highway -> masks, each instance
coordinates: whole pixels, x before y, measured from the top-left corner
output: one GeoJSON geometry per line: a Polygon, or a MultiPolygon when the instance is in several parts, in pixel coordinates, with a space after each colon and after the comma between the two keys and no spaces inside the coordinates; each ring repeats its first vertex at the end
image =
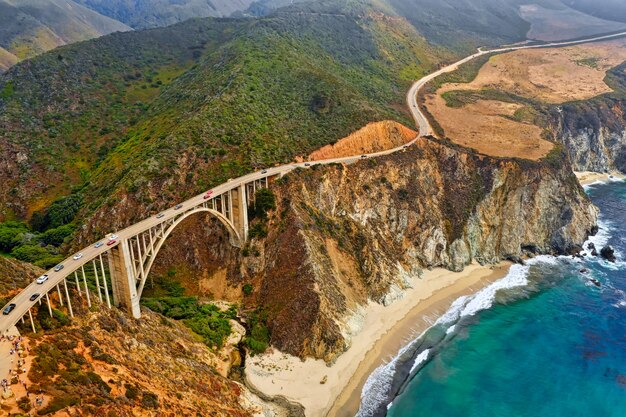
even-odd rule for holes
{"type": "MultiPolygon", "coordinates": [[[[38,292],[43,298],[47,292],[51,291],[66,278],[73,282],[73,273],[94,260],[100,263],[100,256],[110,250],[113,246],[107,246],[108,239],[104,237],[100,240],[106,244],[99,248],[94,247],[95,242],[79,251],[84,255],[80,260],[73,260],[73,254],[63,261],[64,269],[58,272],[51,270],[44,272],[50,276],[45,283],[40,285],[33,282],[11,300],[8,304],[15,303],[16,307],[9,315],[0,315],[0,332],[3,334],[20,320],[38,301],[30,301],[29,297],[38,292]]],[[[419,108],[417,101],[417,95],[420,89],[429,82],[440,75],[456,70],[459,66],[483,55],[526,49],[567,46],[617,38],[626,35],[626,31],[617,34],[601,36],[573,41],[556,42],[537,45],[514,46],[486,51],[480,49],[474,54],[460,60],[424,77],[413,84],[407,94],[407,103],[414,119],[419,133],[418,137],[404,145],[391,149],[366,155],[367,158],[386,155],[403,150],[407,146],[413,144],[420,137],[433,134],[430,124],[419,108]]],[[[361,154],[353,156],[301,163],[293,163],[254,172],[217,186],[213,190],[212,198],[218,197],[222,194],[254,181],[278,175],[284,175],[296,169],[321,164],[343,163],[348,164],[364,159],[361,154]]],[[[179,211],[172,208],[165,210],[163,218],[157,218],[155,214],[120,231],[110,231],[117,235],[117,245],[121,240],[130,238],[169,220],[210,200],[204,200],[205,191],[183,202],[179,211]]],[[[82,283],[82,273],[78,272],[79,278],[82,283]]],[[[64,285],[60,285],[61,291],[65,292],[64,285]]]]}

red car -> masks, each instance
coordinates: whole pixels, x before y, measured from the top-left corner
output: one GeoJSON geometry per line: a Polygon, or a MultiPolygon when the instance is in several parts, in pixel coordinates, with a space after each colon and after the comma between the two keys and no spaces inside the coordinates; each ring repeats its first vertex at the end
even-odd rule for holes
{"type": "Polygon", "coordinates": [[[118,242],[115,240],[109,240],[111,241],[107,242],[107,246],[111,246],[115,244],[116,243],[118,242]]]}
{"type": "Polygon", "coordinates": [[[209,199],[213,193],[213,191],[211,190],[209,191],[205,194],[203,198],[205,199],[209,199]]]}

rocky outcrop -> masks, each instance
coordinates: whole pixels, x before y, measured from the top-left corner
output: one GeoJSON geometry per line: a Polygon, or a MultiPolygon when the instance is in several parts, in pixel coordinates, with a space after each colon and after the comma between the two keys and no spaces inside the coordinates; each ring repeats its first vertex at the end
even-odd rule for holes
{"type": "Polygon", "coordinates": [[[574,170],[579,171],[610,172],[615,171],[626,172],[626,115],[624,111],[624,104],[621,100],[608,97],[585,102],[567,104],[558,108],[556,123],[558,135],[566,147],[574,170]]]}
{"type": "Polygon", "coordinates": [[[561,155],[549,161],[534,162],[490,158],[424,138],[407,151],[376,159],[365,160],[350,166],[336,165],[317,167],[284,177],[275,188],[278,206],[269,220],[268,238],[250,243],[259,256],[254,257],[255,269],[245,269],[249,258],[244,258],[242,272],[261,285],[255,296],[255,304],[266,311],[273,345],[284,351],[301,356],[312,356],[331,361],[349,346],[350,335],[359,325],[358,307],[371,300],[388,304],[408,286],[409,278],[420,274],[422,268],[442,267],[459,271],[474,260],[484,263],[519,257],[525,252],[561,254],[578,250],[595,225],[596,211],[573,176],[569,164],[557,162],[566,159],[561,155]]]}

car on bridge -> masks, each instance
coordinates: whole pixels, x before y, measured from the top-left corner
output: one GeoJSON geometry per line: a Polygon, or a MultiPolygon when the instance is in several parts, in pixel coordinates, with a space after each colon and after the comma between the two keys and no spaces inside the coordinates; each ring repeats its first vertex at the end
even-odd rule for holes
{"type": "Polygon", "coordinates": [[[165,214],[162,212],[161,212],[157,214],[156,217],[156,218],[160,219],[160,218],[164,217],[165,214]]]}
{"type": "Polygon", "coordinates": [[[39,284],[43,284],[48,279],[48,275],[46,274],[44,274],[36,279],[36,283],[39,284]]]}
{"type": "Polygon", "coordinates": [[[99,242],[97,242],[94,246],[94,248],[99,248],[103,246],[105,244],[101,241],[99,242]]]}
{"type": "Polygon", "coordinates": [[[83,254],[81,253],[77,253],[77,254],[73,256],[73,257],[74,260],[78,260],[82,258],[83,256],[83,254]]]}
{"type": "Polygon", "coordinates": [[[58,264],[58,265],[54,267],[54,271],[57,272],[61,271],[64,267],[64,265],[62,264],[58,264]]]}
{"type": "Polygon", "coordinates": [[[265,170],[261,170],[263,171],[260,173],[265,174],[269,171],[265,170]]]}
{"type": "Polygon", "coordinates": [[[16,305],[15,303],[10,303],[3,311],[3,315],[7,315],[10,314],[13,309],[15,309],[16,305]]]}
{"type": "Polygon", "coordinates": [[[183,204],[177,204],[174,208],[174,210],[178,210],[183,207],[183,204]]]}
{"type": "Polygon", "coordinates": [[[203,197],[204,200],[208,199],[212,196],[213,192],[213,190],[209,190],[203,197]]]}
{"type": "Polygon", "coordinates": [[[362,159],[367,158],[367,155],[364,154],[362,155],[361,156],[362,159]]]}
{"type": "Polygon", "coordinates": [[[111,241],[115,240],[119,237],[115,234],[110,234],[109,239],[111,241]]]}
{"type": "Polygon", "coordinates": [[[304,164],[305,167],[307,167],[311,166],[311,164],[307,162],[307,163],[304,164]]]}
{"type": "Polygon", "coordinates": [[[117,243],[117,240],[110,240],[107,244],[107,246],[111,246],[117,243]]]}
{"type": "Polygon", "coordinates": [[[39,293],[35,293],[34,295],[33,293],[29,299],[30,301],[34,301],[38,299],[40,295],[39,293]]]}

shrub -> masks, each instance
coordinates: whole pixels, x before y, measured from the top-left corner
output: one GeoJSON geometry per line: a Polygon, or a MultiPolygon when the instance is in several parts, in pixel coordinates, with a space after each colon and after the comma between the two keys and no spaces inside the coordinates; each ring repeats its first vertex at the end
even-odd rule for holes
{"type": "Polygon", "coordinates": [[[253,286],[250,284],[245,284],[242,289],[244,294],[244,295],[249,296],[252,294],[253,290],[253,286]]]}
{"type": "Polygon", "coordinates": [[[266,321],[267,321],[267,315],[260,310],[255,310],[248,318],[248,334],[245,339],[246,346],[251,350],[253,355],[263,353],[269,346],[270,336],[266,321]]]}
{"type": "Polygon", "coordinates": [[[248,236],[250,239],[257,238],[263,238],[267,237],[268,233],[267,226],[261,223],[254,223],[249,229],[248,236]]]}
{"type": "Polygon", "coordinates": [[[130,384],[126,383],[125,386],[126,389],[125,393],[125,397],[129,399],[130,400],[134,400],[138,398],[139,396],[139,388],[130,384]]]}
{"type": "Polygon", "coordinates": [[[32,407],[30,401],[28,397],[22,397],[17,401],[18,407],[22,410],[26,412],[30,411],[32,407]]]}
{"type": "Polygon", "coordinates": [[[142,394],[142,398],[141,402],[143,407],[148,408],[158,408],[159,405],[158,400],[158,396],[152,392],[144,391],[142,394]]]}

